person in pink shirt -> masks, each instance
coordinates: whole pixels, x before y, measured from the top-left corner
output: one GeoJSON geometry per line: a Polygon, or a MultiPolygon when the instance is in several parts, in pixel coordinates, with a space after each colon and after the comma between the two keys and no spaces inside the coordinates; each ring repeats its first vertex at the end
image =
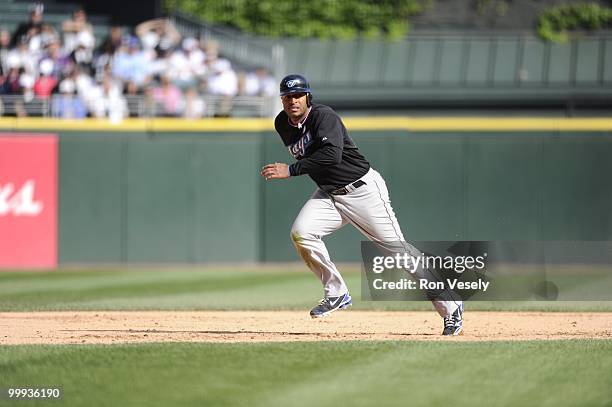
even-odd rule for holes
{"type": "Polygon", "coordinates": [[[37,98],[42,99],[48,99],[57,85],[57,79],[52,75],[54,67],[53,61],[49,59],[45,59],[40,62],[39,68],[40,74],[34,85],[33,91],[37,98]]]}
{"type": "Polygon", "coordinates": [[[161,114],[164,116],[178,116],[182,113],[183,103],[183,97],[179,88],[171,83],[167,76],[162,76],[160,86],[156,87],[151,90],[151,95],[156,104],[162,108],[161,114]]]}

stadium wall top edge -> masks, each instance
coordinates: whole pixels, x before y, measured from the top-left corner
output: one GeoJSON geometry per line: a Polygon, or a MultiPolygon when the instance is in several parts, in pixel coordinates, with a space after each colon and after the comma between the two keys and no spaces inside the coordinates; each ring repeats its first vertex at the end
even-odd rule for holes
{"type": "MultiPolygon", "coordinates": [[[[501,117],[435,117],[419,118],[403,116],[378,116],[376,117],[350,117],[343,120],[347,128],[354,131],[389,131],[396,130],[425,132],[466,131],[492,131],[496,132],[549,131],[569,132],[576,131],[612,131],[612,117],[582,118],[516,117],[509,118],[501,117]]],[[[64,119],[34,118],[6,118],[0,118],[0,131],[26,131],[97,132],[120,132],[149,133],[186,132],[225,133],[229,132],[246,133],[274,132],[273,120],[269,118],[213,118],[196,120],[174,119],[127,119],[117,123],[101,119],[68,120],[64,119]]]]}

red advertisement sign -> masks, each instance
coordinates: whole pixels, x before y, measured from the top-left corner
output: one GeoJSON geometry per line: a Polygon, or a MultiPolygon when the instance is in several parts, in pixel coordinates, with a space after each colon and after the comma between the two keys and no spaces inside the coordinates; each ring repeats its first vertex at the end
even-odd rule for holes
{"type": "Polygon", "coordinates": [[[0,134],[0,268],[51,268],[57,266],[57,135],[0,134]]]}

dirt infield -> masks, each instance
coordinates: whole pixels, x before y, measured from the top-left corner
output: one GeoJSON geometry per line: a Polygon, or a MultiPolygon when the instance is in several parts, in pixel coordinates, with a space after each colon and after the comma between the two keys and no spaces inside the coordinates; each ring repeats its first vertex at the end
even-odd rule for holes
{"type": "MultiPolygon", "coordinates": [[[[449,340],[439,335],[442,327],[440,318],[432,312],[405,312],[341,311],[323,319],[312,320],[305,311],[218,311],[187,312],[134,311],[128,312],[26,312],[0,313],[0,344],[97,344],[163,342],[247,342],[347,340],[449,340]]],[[[602,339],[612,339],[612,313],[472,312],[465,314],[465,335],[451,340],[473,341],[494,340],[538,340],[591,338],[602,339]]]]}

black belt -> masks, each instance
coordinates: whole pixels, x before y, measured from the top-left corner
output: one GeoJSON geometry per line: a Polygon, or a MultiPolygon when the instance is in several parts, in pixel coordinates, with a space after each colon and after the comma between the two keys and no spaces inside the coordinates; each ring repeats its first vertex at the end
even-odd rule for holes
{"type": "Polygon", "coordinates": [[[366,184],[363,180],[358,180],[353,183],[341,188],[336,189],[336,190],[330,192],[331,195],[345,195],[366,184]]]}

